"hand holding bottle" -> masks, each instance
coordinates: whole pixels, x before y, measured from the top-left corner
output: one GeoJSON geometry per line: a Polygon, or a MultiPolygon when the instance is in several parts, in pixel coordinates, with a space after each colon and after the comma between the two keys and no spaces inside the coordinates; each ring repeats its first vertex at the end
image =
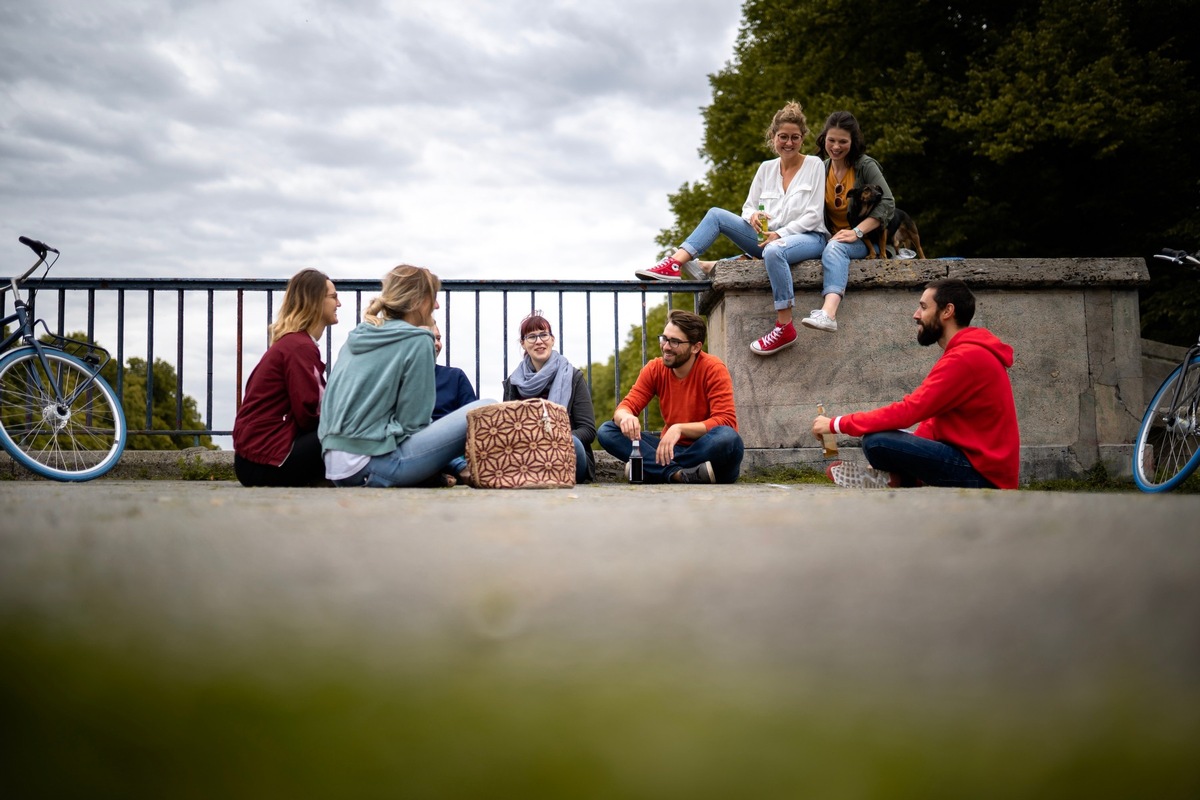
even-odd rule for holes
{"type": "Polygon", "coordinates": [[[764,204],[760,203],[757,211],[752,214],[750,222],[757,232],[758,243],[761,245],[766,243],[769,234],[768,227],[770,217],[765,212],[765,208],[764,204]]]}
{"type": "Polygon", "coordinates": [[[818,417],[814,420],[813,433],[822,441],[823,449],[823,454],[826,459],[838,456],[838,448],[835,436],[832,429],[832,419],[826,415],[823,404],[817,404],[818,417]]]}

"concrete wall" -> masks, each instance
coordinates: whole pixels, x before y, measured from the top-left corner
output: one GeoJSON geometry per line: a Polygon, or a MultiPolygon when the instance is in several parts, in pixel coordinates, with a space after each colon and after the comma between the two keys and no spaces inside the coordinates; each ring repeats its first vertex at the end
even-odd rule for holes
{"type": "MultiPolygon", "coordinates": [[[[838,315],[839,331],[830,334],[801,327],[797,321],[820,304],[821,270],[819,262],[805,262],[794,267],[798,344],[766,359],[751,353],[749,344],[770,330],[774,319],[769,283],[760,261],[723,261],[717,265],[712,289],[701,302],[710,320],[709,350],[726,360],[733,377],[741,431],[748,445],[747,466],[753,468],[782,463],[818,463],[823,458],[809,431],[818,402],[832,415],[873,408],[897,400],[917,386],[941,352],[935,345],[924,349],[916,343],[912,315],[925,282],[945,276],[964,278],[978,296],[974,325],[988,328],[1015,349],[1015,364],[1010,372],[1022,434],[1022,480],[1077,475],[1101,460],[1112,473],[1128,474],[1132,440],[1143,410],[1143,375],[1137,290],[1149,277],[1143,260],[1133,259],[906,260],[852,262],[849,286],[838,315]]],[[[856,457],[858,439],[843,437],[842,451],[856,457]]]]}

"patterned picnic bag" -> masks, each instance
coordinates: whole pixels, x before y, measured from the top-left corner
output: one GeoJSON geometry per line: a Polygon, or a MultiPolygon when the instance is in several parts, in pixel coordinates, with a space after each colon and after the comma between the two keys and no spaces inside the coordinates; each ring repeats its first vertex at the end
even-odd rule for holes
{"type": "Polygon", "coordinates": [[[569,488],[575,485],[576,459],[568,411],[564,406],[539,398],[497,403],[472,409],[467,415],[466,457],[469,464],[472,485],[480,488],[569,488]]]}

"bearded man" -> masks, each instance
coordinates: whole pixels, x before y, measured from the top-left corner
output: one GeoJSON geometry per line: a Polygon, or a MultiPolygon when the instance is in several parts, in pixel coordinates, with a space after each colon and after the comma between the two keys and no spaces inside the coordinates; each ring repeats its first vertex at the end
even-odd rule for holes
{"type": "Polygon", "coordinates": [[[862,450],[869,463],[834,461],[827,469],[827,475],[839,486],[858,488],[882,488],[925,485],[976,488],[1016,489],[1019,481],[1020,439],[1015,405],[1008,369],[1013,365],[1013,349],[984,328],[969,327],[975,311],[975,297],[963,281],[949,278],[927,283],[913,318],[917,325],[917,342],[924,347],[936,342],[944,351],[920,386],[901,401],[873,410],[836,417],[817,416],[811,429],[817,437],[830,433],[862,437],[862,450]],[[918,424],[914,434],[902,430],[918,424]]]}
{"type": "Polygon", "coordinates": [[[644,463],[644,479],[647,483],[728,484],[738,479],[745,446],[738,432],[732,381],[727,368],[719,358],[703,351],[707,328],[703,318],[693,313],[677,309],[671,310],[659,341],[662,356],[647,363],[624,399],[617,406],[612,420],[604,423],[597,432],[597,439],[607,452],[626,463],[626,475],[630,476],[629,462],[633,441],[639,441],[644,463]],[[654,397],[658,397],[664,424],[661,436],[642,431],[639,416],[654,397]]]}

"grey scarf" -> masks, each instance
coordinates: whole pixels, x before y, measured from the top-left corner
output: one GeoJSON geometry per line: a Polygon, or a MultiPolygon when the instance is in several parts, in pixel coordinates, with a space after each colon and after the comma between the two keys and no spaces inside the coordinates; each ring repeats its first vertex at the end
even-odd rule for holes
{"type": "Polygon", "coordinates": [[[550,357],[540,370],[535,371],[528,355],[524,356],[521,362],[510,376],[510,384],[522,398],[541,397],[549,387],[548,400],[570,409],[573,385],[574,366],[557,351],[551,351],[550,357]]]}

